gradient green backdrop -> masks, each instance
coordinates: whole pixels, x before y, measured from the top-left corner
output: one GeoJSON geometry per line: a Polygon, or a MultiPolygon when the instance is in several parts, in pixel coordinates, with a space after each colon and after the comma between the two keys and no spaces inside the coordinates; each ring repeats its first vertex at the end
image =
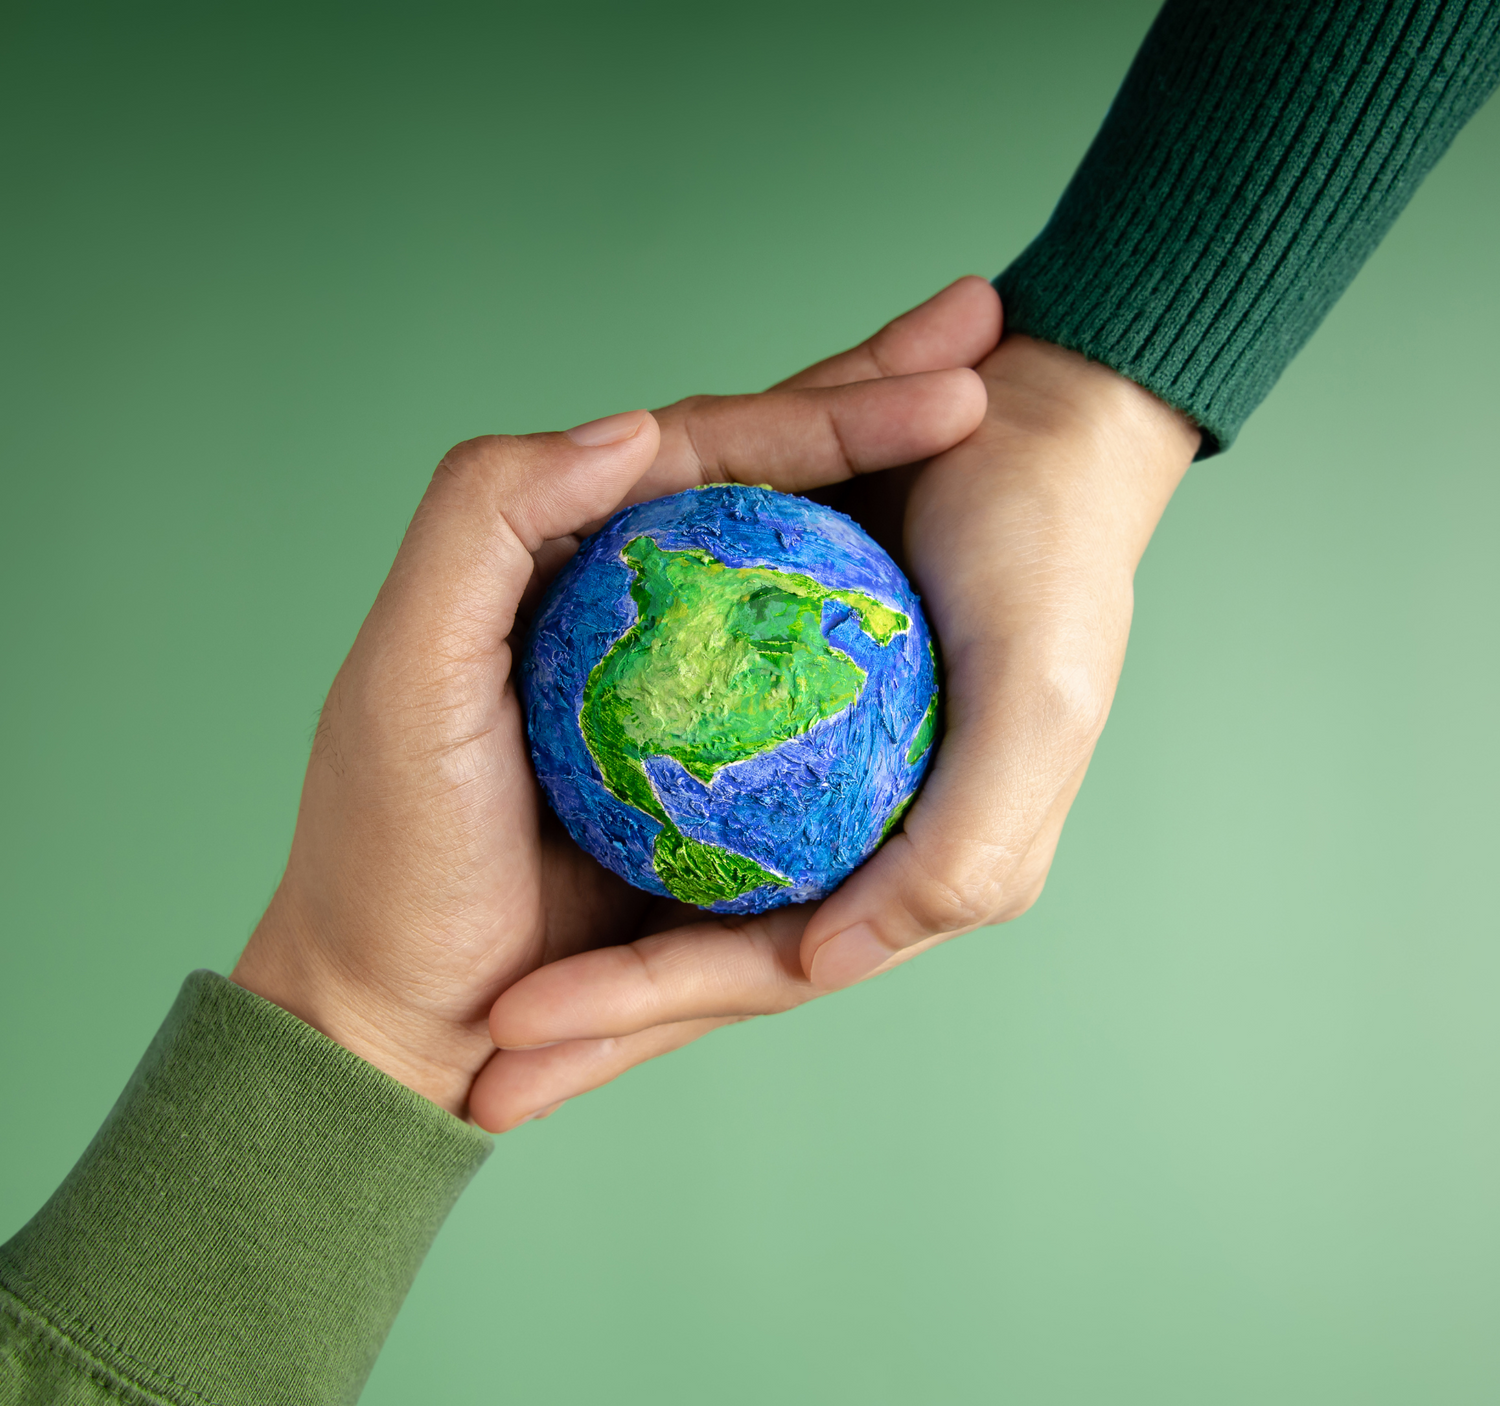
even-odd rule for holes
{"type": "MultiPolygon", "coordinates": [[[[1040,906],[1011,928],[974,934],[865,989],[715,1036],[504,1140],[434,1250],[369,1386],[366,1401],[581,1403],[1491,1403],[1500,1399],[1500,952],[1496,908],[1500,367],[1500,106],[1475,120],[1231,455],[1193,470],[1141,568],[1134,641],[1117,705],[1040,906]]],[[[191,967],[228,968],[278,876],[314,715],[438,455],[477,431],[548,428],[694,391],[754,388],[855,339],[961,272],[994,273],[1044,220],[1151,18],[1151,0],[885,4],[9,8],[0,35],[3,285],[0,319],[0,923],[0,1234],[20,1225],[78,1156],[191,967]]]]}

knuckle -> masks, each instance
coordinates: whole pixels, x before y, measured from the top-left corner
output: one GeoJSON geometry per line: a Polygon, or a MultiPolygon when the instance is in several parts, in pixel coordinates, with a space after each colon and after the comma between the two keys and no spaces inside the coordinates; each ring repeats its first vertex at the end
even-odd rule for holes
{"type": "Polygon", "coordinates": [[[973,927],[988,921],[990,883],[970,877],[941,876],[929,872],[923,874],[922,879],[906,896],[905,903],[910,915],[920,929],[929,934],[947,933],[973,927]]]}
{"type": "Polygon", "coordinates": [[[708,395],[690,396],[668,408],[666,423],[674,423],[679,427],[689,452],[696,466],[700,484],[707,485],[723,482],[733,477],[722,462],[713,423],[713,411],[727,398],[708,395]]]}
{"type": "Polygon", "coordinates": [[[491,454],[497,436],[481,436],[455,444],[443,455],[434,472],[434,481],[445,481],[467,482],[480,472],[491,454]]]}
{"type": "Polygon", "coordinates": [[[664,415],[670,417],[686,417],[709,409],[726,397],[707,394],[696,394],[684,398],[674,403],[658,414],[658,418],[664,415]]]}
{"type": "Polygon", "coordinates": [[[974,845],[936,857],[913,848],[908,859],[912,867],[900,901],[917,929],[930,936],[949,936],[981,926],[1001,924],[1023,915],[1040,899],[1049,875],[1055,840],[1040,853],[1020,853],[993,840],[987,845],[974,845]]]}
{"type": "Polygon", "coordinates": [[[429,492],[451,503],[463,503],[477,510],[487,512],[499,511],[508,501],[535,488],[538,465],[536,440],[542,437],[485,435],[456,444],[442,457],[434,471],[429,492]]]}
{"type": "Polygon", "coordinates": [[[894,354],[894,343],[901,337],[902,323],[909,314],[904,314],[882,328],[863,345],[873,374],[871,379],[888,377],[899,374],[896,368],[894,354]]]}

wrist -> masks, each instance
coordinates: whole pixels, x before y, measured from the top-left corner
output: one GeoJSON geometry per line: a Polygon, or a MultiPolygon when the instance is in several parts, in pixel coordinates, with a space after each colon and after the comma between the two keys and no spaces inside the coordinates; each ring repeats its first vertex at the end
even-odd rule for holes
{"type": "Polygon", "coordinates": [[[1086,564],[1091,574],[1113,577],[1126,587],[1167,504],[1202,442],[1199,430],[1184,414],[1109,367],[1061,347],[1024,336],[1010,337],[977,368],[987,385],[988,405],[985,423],[948,461],[963,472],[982,475],[987,482],[968,485],[967,496],[977,509],[964,532],[991,532],[1002,526],[1014,549],[1025,542],[1040,555],[1086,564]]]}
{"type": "Polygon", "coordinates": [[[328,957],[311,926],[300,920],[283,892],[279,889],[229,976],[237,985],[278,1005],[362,1059],[455,1116],[463,1117],[472,1078],[493,1051],[481,1016],[476,1025],[466,1026],[404,1005],[390,998],[370,976],[347,970],[328,957]]]}
{"type": "Polygon", "coordinates": [[[1199,449],[1203,434],[1186,414],[1108,366],[1070,350],[1024,335],[1009,336],[978,368],[986,383],[991,421],[1000,432],[1015,438],[1031,437],[1089,447],[1091,460],[1101,466],[1131,463],[1163,483],[1168,497],[1199,449]]]}
{"type": "Polygon", "coordinates": [[[988,388],[987,419],[969,439],[925,468],[914,486],[906,519],[906,544],[915,568],[915,583],[940,620],[945,656],[951,665],[971,642],[988,652],[998,632],[1013,651],[1070,657],[1078,650],[1073,635],[1117,638],[1121,652],[1132,609],[1134,572],[1162,513],[1196,452],[1200,434],[1187,417],[1111,369],[1054,345],[1019,336],[1008,339],[977,367],[988,388]],[[981,613],[966,604],[976,598],[991,602],[981,613]],[[961,572],[933,564],[965,562],[961,572]]]}

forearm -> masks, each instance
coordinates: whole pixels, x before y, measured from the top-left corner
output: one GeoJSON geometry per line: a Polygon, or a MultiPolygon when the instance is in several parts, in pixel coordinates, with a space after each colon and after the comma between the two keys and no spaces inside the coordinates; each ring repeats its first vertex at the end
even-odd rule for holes
{"type": "Polygon", "coordinates": [[[1456,134],[1500,81],[1500,0],[1168,0],[1143,45],[1099,133],[1043,233],[997,280],[1009,328],[1079,351],[1118,370],[1190,416],[1206,433],[1200,456],[1225,448],[1344,290],[1456,134]]]}
{"type": "Polygon", "coordinates": [[[52,1200],[0,1252],[0,1401],[158,1399],[187,1403],[345,1402],[355,1399],[426,1251],[456,1197],[488,1153],[489,1140],[278,1007],[211,973],[196,973],[188,983],[101,1131],[52,1200]]]}

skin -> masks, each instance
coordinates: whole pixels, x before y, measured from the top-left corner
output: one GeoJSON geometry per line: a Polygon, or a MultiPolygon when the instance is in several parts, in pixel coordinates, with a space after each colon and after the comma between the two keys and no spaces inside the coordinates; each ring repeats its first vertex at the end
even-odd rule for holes
{"type": "Polygon", "coordinates": [[[325,707],[309,769],[287,874],[233,975],[443,1106],[501,1132],[725,1023],[783,1010],[889,969],[950,936],[1015,917],[1035,902],[1114,695],[1129,630],[1134,570],[1199,441],[1186,418],[1108,368],[1023,336],[999,343],[999,301],[983,280],[965,278],[862,344],[757,397],[701,398],[616,419],[630,437],[587,449],[560,435],[470,441],[445,458],[325,707]],[[535,793],[509,671],[517,619],[589,524],[621,504],[727,478],[827,496],[900,553],[943,644],[948,726],[928,781],[899,834],[824,904],[729,921],[635,894],[573,847],[535,793]],[[925,459],[919,468],[860,475],[925,459]]]}

